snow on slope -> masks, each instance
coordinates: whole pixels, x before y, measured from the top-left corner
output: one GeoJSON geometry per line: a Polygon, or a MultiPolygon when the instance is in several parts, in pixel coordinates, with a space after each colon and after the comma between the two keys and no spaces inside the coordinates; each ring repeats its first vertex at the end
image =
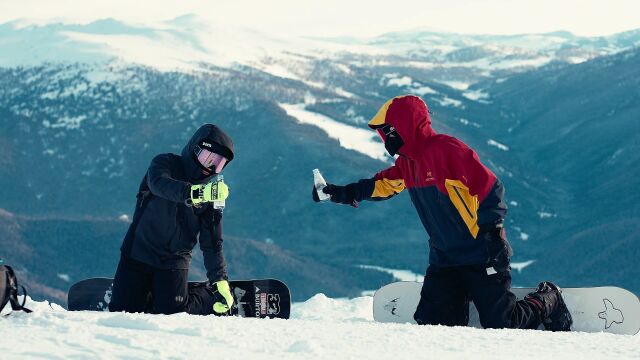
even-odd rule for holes
{"type": "Polygon", "coordinates": [[[178,314],[170,316],[139,314],[88,312],[68,312],[54,304],[50,306],[47,302],[27,302],[35,312],[31,314],[17,313],[0,319],[0,353],[3,360],[30,358],[51,359],[90,358],[120,359],[414,359],[537,359],[544,358],[573,359],[630,359],[639,357],[640,335],[630,336],[578,333],[555,333],[530,330],[487,330],[460,327],[420,326],[405,324],[380,324],[372,321],[372,297],[363,297],[349,300],[328,298],[320,293],[305,302],[293,305],[292,320],[269,320],[207,317],[178,314]]]}
{"type": "Polygon", "coordinates": [[[288,115],[293,117],[301,123],[314,125],[322,129],[328,134],[330,138],[336,139],[340,144],[344,148],[357,151],[372,158],[386,162],[390,159],[386,154],[386,150],[380,141],[376,140],[376,136],[374,132],[367,129],[356,127],[341,123],[326,116],[306,110],[305,104],[279,104],[286,112],[288,115]]]}
{"type": "Polygon", "coordinates": [[[412,272],[413,271],[408,270],[394,269],[386,268],[378,266],[366,265],[359,265],[360,268],[374,270],[383,272],[389,274],[393,276],[395,281],[416,281],[421,282],[424,280],[424,276],[420,274],[412,272]]]}

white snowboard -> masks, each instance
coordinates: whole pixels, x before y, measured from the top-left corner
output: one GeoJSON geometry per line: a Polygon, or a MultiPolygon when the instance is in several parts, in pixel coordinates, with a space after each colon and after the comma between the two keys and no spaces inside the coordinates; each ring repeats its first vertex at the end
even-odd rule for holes
{"type": "MultiPolygon", "coordinates": [[[[592,287],[588,288],[562,288],[563,296],[573,318],[572,331],[593,332],[634,335],[640,331],[640,300],[636,295],[627,290],[617,287],[592,287]]],[[[374,295],[373,311],[374,319],[379,322],[404,323],[415,323],[413,316],[419,301],[422,282],[395,282],[381,288],[374,295]]],[[[481,328],[478,314],[473,303],[470,303],[469,320],[469,326],[481,328]]],[[[513,288],[512,292],[520,299],[536,289],[530,288],[513,288]]]]}

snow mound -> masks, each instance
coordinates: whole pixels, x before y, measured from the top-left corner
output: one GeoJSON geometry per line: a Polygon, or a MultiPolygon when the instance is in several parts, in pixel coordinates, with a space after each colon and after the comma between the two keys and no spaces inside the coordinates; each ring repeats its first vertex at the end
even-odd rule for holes
{"type": "Polygon", "coordinates": [[[356,322],[373,321],[372,306],[373,308],[373,298],[369,296],[352,299],[335,299],[329,298],[323,294],[318,294],[303,303],[295,304],[292,310],[291,319],[312,320],[332,319],[339,322],[356,322]]]}
{"type": "Polygon", "coordinates": [[[557,357],[576,359],[613,358],[620,359],[637,358],[640,345],[640,336],[623,336],[607,334],[555,333],[530,330],[486,330],[471,328],[375,323],[372,318],[372,298],[333,299],[319,293],[305,302],[294,304],[291,320],[247,319],[232,317],[224,318],[178,314],[167,316],[157,315],[98,312],[69,312],[54,303],[28,301],[26,305],[35,311],[31,314],[16,313],[0,318],[0,351],[3,359],[41,358],[46,359],[89,358],[180,358],[315,359],[365,359],[410,358],[537,359],[542,354],[553,354],[557,357]]]}

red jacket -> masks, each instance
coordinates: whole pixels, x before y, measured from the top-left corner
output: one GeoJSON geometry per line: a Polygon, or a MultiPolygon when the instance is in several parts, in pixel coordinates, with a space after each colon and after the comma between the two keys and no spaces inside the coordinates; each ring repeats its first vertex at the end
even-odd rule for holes
{"type": "Polygon", "coordinates": [[[485,263],[488,258],[486,247],[480,240],[476,240],[480,225],[501,223],[506,213],[506,205],[504,201],[504,187],[494,174],[481,163],[476,153],[461,141],[451,136],[436,133],[431,126],[431,118],[426,104],[417,96],[408,95],[394,98],[385,103],[369,124],[372,129],[384,124],[392,125],[405,144],[397,151],[400,155],[392,166],[378,173],[371,179],[360,182],[365,199],[372,200],[388,199],[406,188],[425,228],[430,236],[430,264],[443,266],[464,265],[485,263]]]}

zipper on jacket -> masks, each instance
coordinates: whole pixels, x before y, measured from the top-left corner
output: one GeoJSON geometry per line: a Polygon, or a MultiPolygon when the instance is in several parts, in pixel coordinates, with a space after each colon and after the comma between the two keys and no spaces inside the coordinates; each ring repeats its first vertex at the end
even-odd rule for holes
{"type": "Polygon", "coordinates": [[[412,159],[407,158],[411,164],[411,167],[413,175],[413,179],[415,183],[414,187],[415,186],[418,186],[419,182],[419,178],[416,169],[415,161],[411,160],[412,159]]]}
{"type": "MultiPolygon", "coordinates": [[[[183,226],[182,221],[182,215],[180,209],[180,204],[176,204],[176,225],[177,229],[176,234],[177,235],[176,242],[174,245],[177,247],[181,245],[181,241],[182,229],[183,226]]],[[[172,247],[171,241],[170,244],[170,250],[173,251],[172,247]]]]}
{"type": "Polygon", "coordinates": [[[144,205],[150,195],[150,191],[146,190],[139,192],[140,202],[139,208],[143,208],[144,205]]]}
{"type": "Polygon", "coordinates": [[[452,186],[456,194],[463,205],[469,216],[473,219],[474,219],[474,215],[473,215],[465,202],[462,197],[457,188],[458,187],[452,186]]]}

